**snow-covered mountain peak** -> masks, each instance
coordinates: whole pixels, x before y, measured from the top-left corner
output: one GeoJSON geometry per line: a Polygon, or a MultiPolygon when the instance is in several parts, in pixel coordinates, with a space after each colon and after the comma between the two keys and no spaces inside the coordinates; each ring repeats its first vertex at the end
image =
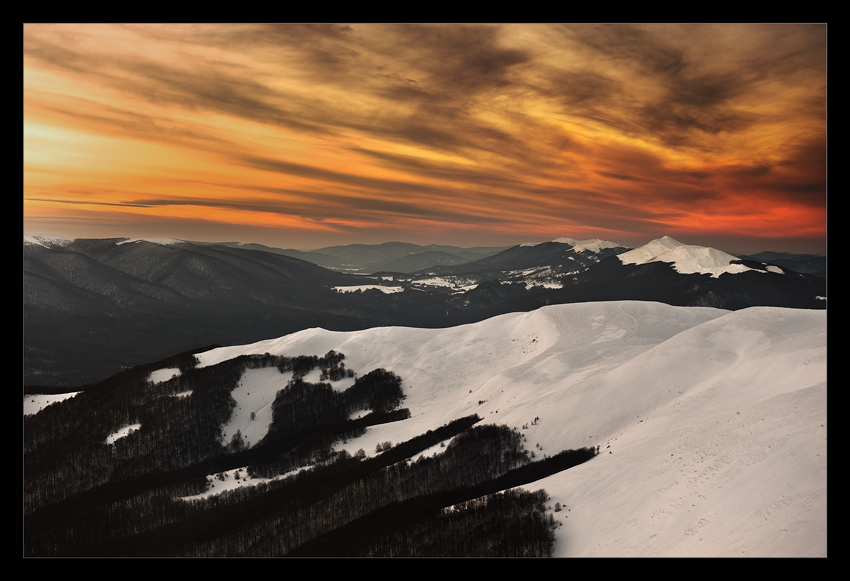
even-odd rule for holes
{"type": "Polygon", "coordinates": [[[178,244],[185,241],[166,237],[157,237],[155,238],[130,238],[124,239],[116,243],[116,245],[121,245],[129,243],[134,243],[142,241],[161,245],[165,245],[178,244]]]}
{"type": "Polygon", "coordinates": [[[611,241],[596,238],[584,240],[577,240],[566,237],[553,240],[553,242],[564,243],[573,246],[573,249],[578,252],[586,250],[594,253],[598,253],[605,248],[615,248],[622,247],[622,245],[611,241]]]}
{"type": "Polygon", "coordinates": [[[24,233],[24,243],[33,244],[48,247],[67,244],[73,241],[73,240],[57,234],[30,234],[24,233]]]}
{"type": "MultiPolygon", "coordinates": [[[[572,246],[574,250],[578,252],[586,250],[595,253],[599,253],[602,249],[609,248],[615,248],[622,247],[622,245],[614,242],[597,238],[582,240],[578,240],[567,237],[561,237],[550,242],[565,244],[572,246]]],[[[520,246],[535,246],[540,243],[525,243],[520,246]]]]}
{"type": "Polygon", "coordinates": [[[714,279],[725,273],[738,273],[753,270],[741,264],[732,264],[739,259],[734,256],[719,250],[709,247],[683,244],[667,236],[652,241],[643,246],[617,256],[623,264],[644,264],[652,262],[668,262],[681,274],[710,274],[714,279]]]}

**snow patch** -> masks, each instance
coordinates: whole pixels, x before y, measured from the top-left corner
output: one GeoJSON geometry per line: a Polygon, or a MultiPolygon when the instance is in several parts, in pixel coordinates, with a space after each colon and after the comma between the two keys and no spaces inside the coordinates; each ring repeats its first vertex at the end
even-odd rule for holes
{"type": "Polygon", "coordinates": [[[70,392],[61,394],[37,394],[25,395],[23,400],[24,408],[24,415],[33,415],[39,412],[46,407],[51,404],[63,401],[72,398],[80,392],[70,392]]]}
{"type": "Polygon", "coordinates": [[[584,240],[577,240],[570,238],[559,238],[553,241],[554,242],[562,243],[571,245],[575,251],[579,252],[584,251],[589,251],[593,253],[598,253],[607,248],[614,248],[623,247],[620,244],[613,242],[596,238],[584,240]]]}
{"type": "Polygon", "coordinates": [[[46,234],[30,234],[24,233],[24,243],[38,245],[48,248],[54,246],[66,245],[72,242],[74,239],[69,239],[61,235],[45,233],[46,234]]]}
{"type": "Polygon", "coordinates": [[[168,245],[181,243],[184,241],[180,240],[166,237],[156,237],[152,238],[128,238],[116,243],[116,245],[121,245],[129,243],[136,243],[142,241],[162,245],[168,245]]]}
{"type": "MultiPolygon", "coordinates": [[[[602,249],[609,248],[614,248],[623,247],[620,244],[613,242],[596,238],[584,240],[578,240],[567,237],[563,237],[550,241],[557,243],[566,244],[574,247],[573,249],[578,252],[585,251],[589,251],[593,253],[599,253],[602,249]]],[[[535,243],[527,242],[519,245],[522,247],[532,247],[542,243],[535,243]]]]}
{"type": "Polygon", "coordinates": [[[154,371],[148,376],[148,382],[155,384],[162,383],[180,375],[181,373],[180,368],[166,368],[154,371]]]}
{"type": "Polygon", "coordinates": [[[377,289],[386,294],[398,293],[403,291],[405,287],[397,286],[386,286],[375,284],[368,285],[344,286],[333,287],[334,290],[340,293],[344,293],[362,291],[373,289],[377,289]]]}
{"type": "Polygon", "coordinates": [[[539,280],[530,280],[526,282],[526,290],[530,290],[535,287],[542,287],[552,289],[558,289],[563,288],[562,282],[558,282],[539,280]]]}
{"type": "Polygon", "coordinates": [[[215,474],[207,475],[207,490],[200,494],[192,496],[180,497],[181,500],[190,501],[203,499],[245,486],[256,486],[268,482],[276,480],[280,480],[298,472],[304,468],[295,470],[285,474],[279,475],[273,478],[251,477],[248,473],[247,467],[243,467],[225,471],[215,474]]]}
{"type": "Polygon", "coordinates": [[[119,439],[128,436],[132,432],[141,428],[141,424],[135,423],[124,427],[111,434],[107,437],[105,442],[110,445],[115,443],[114,442],[119,439]]]}
{"type": "Polygon", "coordinates": [[[260,441],[267,433],[272,421],[272,404],[278,391],[284,388],[291,377],[291,372],[282,375],[276,367],[269,367],[256,369],[247,369],[243,374],[236,388],[231,392],[231,396],[237,403],[227,424],[222,427],[222,441],[226,446],[238,432],[244,446],[248,447],[260,441]]]}
{"type": "Polygon", "coordinates": [[[411,281],[411,284],[420,286],[447,287],[458,292],[465,292],[476,288],[478,284],[464,277],[452,277],[450,278],[434,276],[434,277],[411,281]]]}

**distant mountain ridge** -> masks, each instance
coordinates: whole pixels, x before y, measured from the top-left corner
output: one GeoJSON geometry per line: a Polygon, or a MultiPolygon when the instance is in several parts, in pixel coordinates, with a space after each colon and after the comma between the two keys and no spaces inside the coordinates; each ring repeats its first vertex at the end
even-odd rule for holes
{"type": "Polygon", "coordinates": [[[582,244],[572,239],[564,238],[555,241],[531,244],[521,244],[484,258],[458,266],[441,266],[428,269],[429,274],[444,275],[452,275],[478,273],[489,273],[488,278],[507,275],[511,271],[540,267],[548,267],[553,275],[578,272],[606,257],[619,254],[629,250],[615,243],[596,240],[596,244],[590,244],[591,241],[582,241],[588,244],[582,244]]]}
{"type": "Polygon", "coordinates": [[[826,278],[827,266],[827,260],[826,256],[822,256],[807,254],[800,254],[765,251],[752,255],[741,255],[739,258],[743,260],[752,260],[774,264],[796,272],[814,275],[822,278],[826,278]]]}
{"type": "Polygon", "coordinates": [[[327,268],[344,272],[363,274],[372,274],[379,271],[389,271],[406,273],[440,264],[458,264],[478,259],[503,250],[507,247],[476,247],[468,248],[446,245],[433,245],[423,246],[410,243],[392,242],[372,245],[362,244],[326,247],[310,251],[274,248],[261,245],[228,242],[219,244],[226,246],[262,250],[306,260],[327,268]]]}
{"type": "MultiPolygon", "coordinates": [[[[470,262],[434,266],[408,273],[399,271],[416,266],[416,261],[452,260],[433,250],[388,259],[382,264],[398,267],[369,276],[347,274],[253,245],[220,245],[165,239],[65,239],[27,234],[24,241],[24,384],[45,386],[82,385],[129,366],[206,345],[245,343],[314,327],[343,331],[390,325],[437,328],[475,322],[507,312],[535,310],[543,305],[608,300],[657,301],[679,306],[708,306],[734,310],[758,305],[816,309],[826,308],[826,280],[756,260],[740,259],[714,249],[685,245],[665,237],[633,251],[608,241],[567,239],[515,246],[470,262]]],[[[386,244],[383,250],[396,254],[410,248],[403,244],[386,244]]]]}

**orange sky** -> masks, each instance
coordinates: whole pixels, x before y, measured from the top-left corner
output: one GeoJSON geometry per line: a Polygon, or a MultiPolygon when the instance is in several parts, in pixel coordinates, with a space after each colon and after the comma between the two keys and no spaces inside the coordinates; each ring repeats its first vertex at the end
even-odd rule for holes
{"type": "Polygon", "coordinates": [[[407,241],[423,244],[504,245],[566,237],[600,237],[634,247],[664,235],[733,252],[826,252],[826,25],[261,25],[83,25],[29,24],[24,26],[24,231],[79,237],[172,237],[190,240],[257,242],[279,247],[309,249],[338,244],[407,241]]]}

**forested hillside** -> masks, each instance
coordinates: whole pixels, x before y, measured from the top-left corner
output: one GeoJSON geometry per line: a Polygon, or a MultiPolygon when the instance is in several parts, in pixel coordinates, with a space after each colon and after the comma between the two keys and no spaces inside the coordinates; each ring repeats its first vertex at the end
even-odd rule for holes
{"type": "Polygon", "coordinates": [[[379,368],[356,378],[348,389],[335,389],[332,383],[355,374],[344,366],[344,354],[330,350],[325,356],[244,355],[212,366],[198,367],[191,352],[162,363],[131,369],[25,419],[25,554],[29,556],[114,556],[453,555],[550,556],[555,525],[545,506],[547,495],[513,488],[592,458],[597,450],[589,448],[532,463],[519,431],[498,425],[477,426],[479,416],[464,417],[400,444],[384,443],[375,457],[333,450],[335,443],[361,435],[367,426],[408,419],[400,376],[379,368]],[[272,421],[264,438],[254,446],[244,444],[239,432],[225,442],[221,429],[237,404],[230,395],[247,369],[271,368],[279,370],[281,387],[272,404],[272,421]],[[216,495],[203,494],[214,490],[216,478],[230,471],[255,484],[216,495]],[[181,372],[161,384],[149,380],[151,371],[168,364],[181,372]],[[442,454],[411,459],[432,446],[445,446],[442,454]],[[114,441],[108,437],[127,424],[140,426],[114,441]],[[309,383],[303,378],[315,369],[329,382],[309,383]]]}

